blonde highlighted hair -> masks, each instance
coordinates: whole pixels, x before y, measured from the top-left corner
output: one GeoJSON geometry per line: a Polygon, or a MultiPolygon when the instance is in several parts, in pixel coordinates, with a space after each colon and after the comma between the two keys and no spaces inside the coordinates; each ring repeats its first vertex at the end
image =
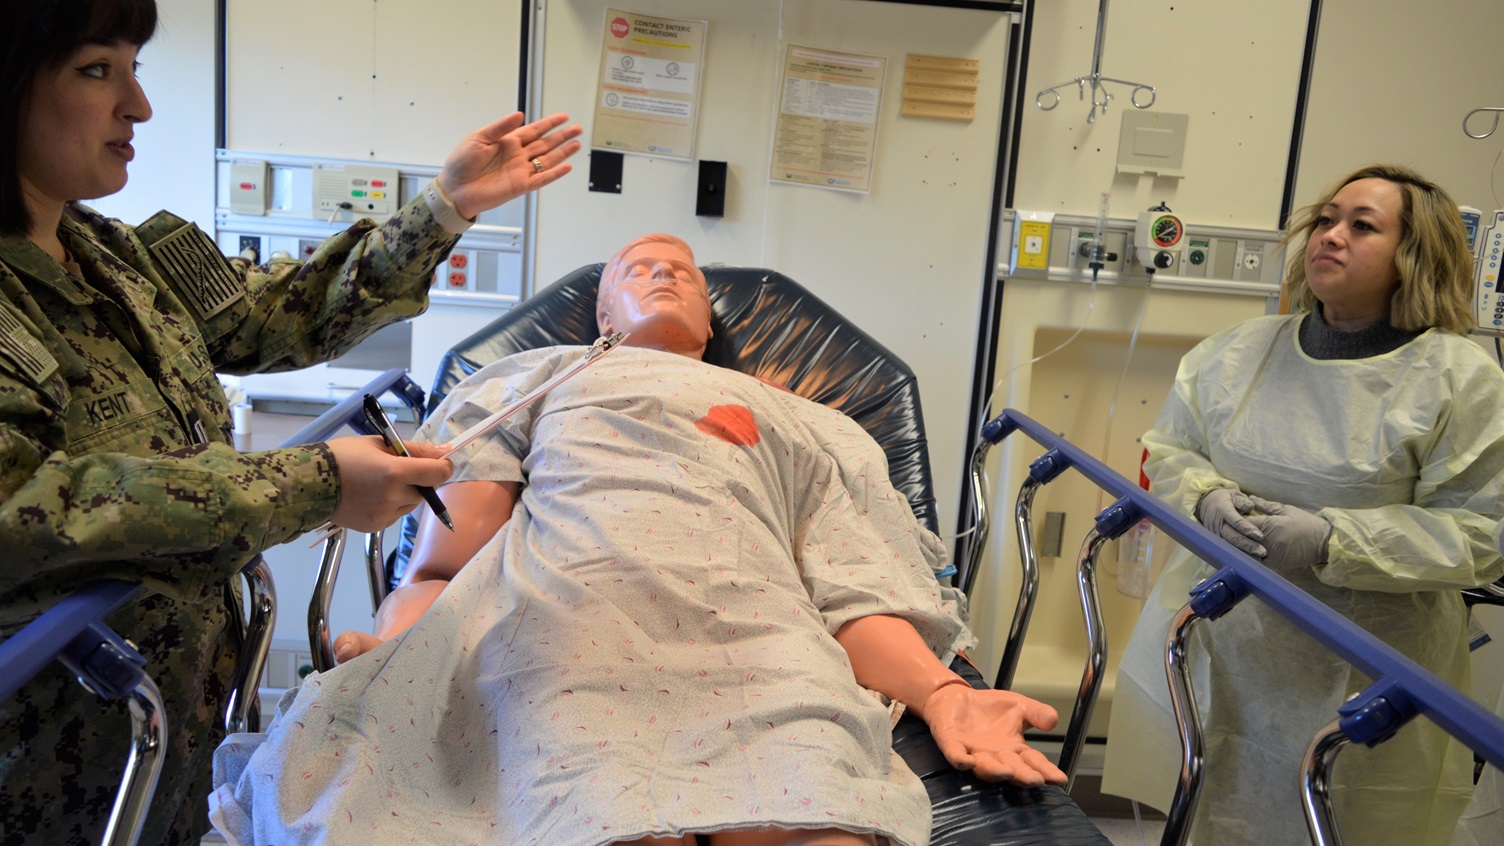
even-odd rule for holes
{"type": "Polygon", "coordinates": [[[1343,187],[1362,178],[1379,178],[1397,185],[1402,196],[1401,237],[1394,259],[1400,282],[1391,302],[1389,321],[1395,328],[1411,332],[1439,328],[1466,335],[1475,322],[1473,302],[1473,262],[1458,206],[1445,190],[1407,167],[1377,163],[1355,170],[1330,188],[1317,202],[1298,211],[1288,223],[1284,244],[1287,248],[1298,239],[1300,247],[1290,252],[1286,267],[1286,291],[1295,309],[1310,311],[1317,301],[1305,277],[1305,257],[1308,241],[1325,207],[1343,187]]]}

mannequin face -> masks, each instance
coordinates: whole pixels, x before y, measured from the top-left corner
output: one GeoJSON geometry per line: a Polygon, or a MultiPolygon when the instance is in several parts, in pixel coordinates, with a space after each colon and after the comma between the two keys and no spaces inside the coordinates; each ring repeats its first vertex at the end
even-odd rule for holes
{"type": "Polygon", "coordinates": [[[1403,233],[1403,197],[1399,186],[1381,178],[1363,178],[1344,185],[1321,211],[1306,247],[1305,264],[1306,280],[1316,298],[1321,302],[1326,323],[1341,328],[1357,328],[1381,321],[1388,315],[1391,299],[1401,283],[1394,259],[1403,233]]]}
{"type": "Polygon", "coordinates": [[[700,360],[711,335],[711,311],[705,279],[688,250],[674,243],[646,242],[629,248],[608,278],[602,280],[597,309],[599,327],[603,333],[628,332],[627,345],[671,352],[700,360]]]}

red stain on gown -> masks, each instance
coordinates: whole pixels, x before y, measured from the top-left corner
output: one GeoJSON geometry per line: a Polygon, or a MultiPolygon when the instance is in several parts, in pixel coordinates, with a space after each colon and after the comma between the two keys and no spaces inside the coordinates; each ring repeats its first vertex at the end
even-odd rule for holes
{"type": "Polygon", "coordinates": [[[696,422],[696,429],[732,444],[742,446],[754,446],[760,442],[761,436],[751,410],[743,405],[719,405],[711,408],[707,414],[696,422]]]}

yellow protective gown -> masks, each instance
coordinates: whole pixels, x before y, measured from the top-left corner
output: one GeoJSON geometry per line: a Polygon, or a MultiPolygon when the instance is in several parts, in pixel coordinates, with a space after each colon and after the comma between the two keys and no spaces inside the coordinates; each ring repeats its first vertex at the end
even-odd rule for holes
{"type": "MultiPolygon", "coordinates": [[[[1334,524],[1326,565],[1280,574],[1461,690],[1470,690],[1466,613],[1458,590],[1504,576],[1504,561],[1490,536],[1504,512],[1504,373],[1480,348],[1462,336],[1431,329],[1392,352],[1357,360],[1315,360],[1300,350],[1297,315],[1256,318],[1213,336],[1186,355],[1156,427],[1144,437],[1153,492],[1186,514],[1212,488],[1227,487],[1313,511],[1334,524]]],[[[1280,846],[1309,843],[1299,800],[1300,759],[1313,733],[1335,717],[1338,704],[1371,681],[1255,599],[1247,599],[1219,620],[1198,625],[1192,670],[1204,727],[1207,771],[1191,837],[1198,846],[1280,846]]],[[[1472,792],[1470,752],[1420,717],[1376,749],[1349,747],[1340,755],[1334,776],[1334,805],[1344,842],[1366,846],[1445,846],[1472,792]]],[[[1112,708],[1103,790],[1165,809],[1172,794],[1181,756],[1163,666],[1163,649],[1171,617],[1185,602],[1188,589],[1213,570],[1183,550],[1176,550],[1150,597],[1120,664],[1112,708]]]]}
{"type": "MultiPolygon", "coordinates": [[[[1487,764],[1484,769],[1476,786],[1472,801],[1462,815],[1450,846],[1496,846],[1504,842],[1504,772],[1492,764],[1487,764]]],[[[1493,712],[1504,718],[1504,690],[1501,690],[1493,712]]]]}

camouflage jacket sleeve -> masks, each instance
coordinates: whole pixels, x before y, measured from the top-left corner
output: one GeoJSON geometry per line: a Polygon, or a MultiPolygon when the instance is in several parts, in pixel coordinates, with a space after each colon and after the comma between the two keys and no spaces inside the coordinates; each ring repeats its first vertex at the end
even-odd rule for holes
{"type": "Polygon", "coordinates": [[[204,322],[204,337],[218,372],[238,374],[296,369],[337,357],[383,326],[422,313],[428,306],[428,292],[434,269],[448,254],[458,239],[441,228],[424,201],[417,196],[381,226],[365,219],[323,242],[307,262],[279,259],[257,267],[239,258],[230,259],[233,269],[244,278],[245,298],[204,322]]]}
{"type": "Polygon", "coordinates": [[[0,367],[0,537],[5,538],[5,565],[0,571],[0,623],[27,618],[32,605],[94,579],[115,577],[142,582],[154,591],[185,600],[215,592],[255,553],[290,539],[328,519],[339,499],[333,456],[324,444],[244,454],[223,443],[192,446],[149,456],[107,452],[72,456],[46,446],[61,423],[44,393],[0,367]]]}

